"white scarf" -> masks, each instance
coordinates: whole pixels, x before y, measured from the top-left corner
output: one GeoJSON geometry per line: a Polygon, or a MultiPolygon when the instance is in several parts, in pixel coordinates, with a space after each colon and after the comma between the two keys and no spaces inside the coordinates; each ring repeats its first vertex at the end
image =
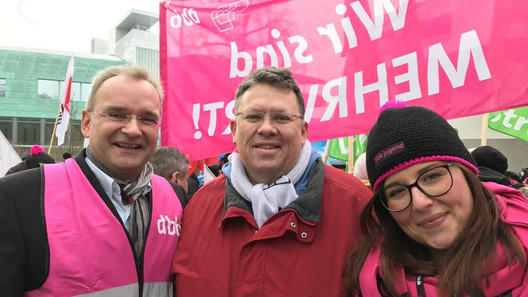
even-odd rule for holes
{"type": "Polygon", "coordinates": [[[291,171],[278,179],[270,185],[260,183],[253,185],[248,178],[244,165],[240,159],[238,153],[232,153],[232,163],[231,180],[235,189],[243,198],[252,203],[253,214],[259,228],[274,214],[278,212],[279,208],[283,208],[299,197],[295,190],[294,186],[300,179],[307,168],[310,160],[311,152],[311,144],[307,139],[301,150],[299,161],[291,171]]]}

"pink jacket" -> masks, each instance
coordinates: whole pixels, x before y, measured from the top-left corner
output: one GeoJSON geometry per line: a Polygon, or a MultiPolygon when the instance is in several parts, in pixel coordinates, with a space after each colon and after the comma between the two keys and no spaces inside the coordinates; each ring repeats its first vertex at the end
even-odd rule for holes
{"type": "MultiPolygon", "coordinates": [[[[502,209],[501,216],[502,220],[509,224],[513,231],[520,241],[525,251],[528,249],[528,201],[521,192],[513,188],[489,182],[483,184],[490,189],[494,194],[502,209]]],[[[501,260],[507,262],[501,248],[500,244],[497,248],[498,252],[499,264],[500,269],[492,274],[488,277],[489,283],[488,286],[483,278],[483,294],[488,297],[497,296],[528,296],[528,274],[525,272],[528,265],[522,265],[517,261],[511,265],[506,265],[500,266],[501,260]],[[511,295],[503,295],[501,294],[511,292],[511,295]]],[[[367,258],[360,274],[360,284],[362,297],[379,296],[386,296],[379,292],[378,288],[382,286],[382,280],[379,267],[380,249],[376,249],[371,251],[367,258]]],[[[439,296],[435,285],[437,281],[436,277],[427,277],[419,278],[415,275],[405,274],[404,270],[401,266],[398,271],[403,279],[405,277],[405,283],[397,284],[397,290],[400,295],[405,294],[410,297],[414,296],[427,297],[439,296]],[[418,290],[424,290],[419,295],[418,290]]]]}

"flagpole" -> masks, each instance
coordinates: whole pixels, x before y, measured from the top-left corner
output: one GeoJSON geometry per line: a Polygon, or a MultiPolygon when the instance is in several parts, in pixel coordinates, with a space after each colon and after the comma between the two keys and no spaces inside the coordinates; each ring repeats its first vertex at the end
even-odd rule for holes
{"type": "Polygon", "coordinates": [[[354,146],[353,144],[354,140],[354,136],[349,136],[348,139],[348,173],[353,174],[354,170],[354,146]]]}
{"type": "Polygon", "coordinates": [[[48,149],[48,155],[50,154],[55,134],[58,121],[62,107],[62,103],[59,102],[59,107],[56,118],[54,125],[53,130],[51,137],[50,143],[48,149]]]}
{"type": "Polygon", "coordinates": [[[482,118],[481,133],[481,146],[485,146],[487,142],[487,130],[489,114],[487,112],[485,115],[484,113],[482,118]]]}
{"type": "Polygon", "coordinates": [[[329,139],[326,144],[324,153],[322,157],[322,160],[324,164],[326,164],[329,157],[329,152],[331,141],[331,139],[329,139]]]}

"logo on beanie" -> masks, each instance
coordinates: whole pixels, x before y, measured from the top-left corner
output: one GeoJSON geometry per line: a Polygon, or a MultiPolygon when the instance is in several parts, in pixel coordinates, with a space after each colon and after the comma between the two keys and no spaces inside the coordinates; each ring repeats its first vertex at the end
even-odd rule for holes
{"type": "Polygon", "coordinates": [[[375,156],[374,161],[376,163],[381,160],[383,159],[405,151],[405,146],[403,142],[399,142],[398,144],[394,144],[388,147],[383,149],[375,156]]]}

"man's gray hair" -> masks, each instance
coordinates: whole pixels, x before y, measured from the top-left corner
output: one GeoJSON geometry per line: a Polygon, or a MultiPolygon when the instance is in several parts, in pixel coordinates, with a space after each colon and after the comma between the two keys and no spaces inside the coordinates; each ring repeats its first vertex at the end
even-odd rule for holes
{"type": "Polygon", "coordinates": [[[183,176],[188,176],[188,168],[190,163],[187,156],[183,153],[172,147],[161,147],[157,148],[154,154],[149,161],[153,167],[154,173],[163,177],[170,180],[174,172],[179,172],[183,176]]]}
{"type": "Polygon", "coordinates": [[[107,80],[113,77],[118,76],[124,76],[132,78],[138,80],[144,80],[150,83],[157,91],[160,102],[160,107],[164,96],[163,88],[159,79],[153,75],[146,69],[142,67],[131,65],[121,65],[117,66],[111,66],[104,69],[97,73],[92,82],[92,86],[90,94],[86,104],[86,111],[93,111],[95,104],[96,96],[98,91],[103,83],[107,80]]]}

